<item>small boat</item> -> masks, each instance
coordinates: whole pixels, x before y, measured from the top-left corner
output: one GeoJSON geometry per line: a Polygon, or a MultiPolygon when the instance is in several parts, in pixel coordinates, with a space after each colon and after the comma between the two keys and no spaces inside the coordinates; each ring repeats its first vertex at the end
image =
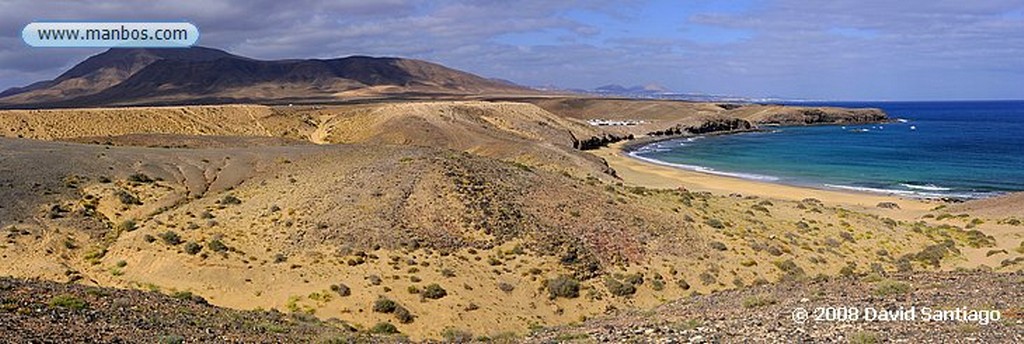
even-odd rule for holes
{"type": "Polygon", "coordinates": [[[854,133],[863,132],[868,132],[871,130],[866,128],[861,128],[859,129],[853,129],[848,131],[851,132],[856,132],[854,133]]]}
{"type": "Polygon", "coordinates": [[[914,127],[913,125],[909,127],[911,131],[915,131],[917,129],[915,125],[914,127]]]}

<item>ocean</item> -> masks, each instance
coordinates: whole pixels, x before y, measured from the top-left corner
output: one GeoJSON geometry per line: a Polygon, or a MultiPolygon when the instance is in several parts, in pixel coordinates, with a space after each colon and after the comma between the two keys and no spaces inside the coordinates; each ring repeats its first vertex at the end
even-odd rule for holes
{"type": "Polygon", "coordinates": [[[841,102],[792,104],[806,106],[874,107],[886,110],[895,123],[842,126],[766,127],[767,131],[737,134],[676,139],[649,144],[631,152],[634,157],[681,168],[742,178],[827,189],[842,189],[927,198],[944,197],[966,199],[984,198],[1015,191],[1024,191],[1024,101],[952,101],[948,102],[841,102]]]}

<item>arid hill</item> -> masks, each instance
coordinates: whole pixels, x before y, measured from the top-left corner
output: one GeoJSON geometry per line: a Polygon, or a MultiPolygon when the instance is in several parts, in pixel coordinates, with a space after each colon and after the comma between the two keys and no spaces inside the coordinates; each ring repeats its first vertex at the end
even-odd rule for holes
{"type": "Polygon", "coordinates": [[[112,49],[89,58],[53,80],[39,82],[25,87],[9,89],[0,94],[0,107],[17,108],[68,107],[155,104],[206,104],[271,102],[276,103],[320,101],[330,102],[345,99],[386,96],[505,94],[537,94],[530,89],[505,82],[488,79],[428,62],[410,59],[357,56],[333,59],[284,60],[262,61],[230,54],[216,49],[195,47],[176,49],[112,49]]]}
{"type": "Polygon", "coordinates": [[[257,105],[122,108],[31,110],[0,110],[0,125],[5,129],[0,136],[37,139],[103,143],[133,143],[140,146],[195,146],[200,143],[179,135],[247,137],[247,141],[271,137],[315,143],[365,143],[441,147],[459,150],[536,167],[582,175],[602,175],[612,173],[601,160],[578,150],[580,142],[605,135],[600,131],[579,121],[559,117],[530,104],[505,102],[466,101],[462,102],[414,102],[335,106],[285,106],[273,107],[257,105]],[[147,139],[145,134],[170,134],[147,139]],[[192,142],[173,142],[178,139],[192,142]]]}
{"type": "MultiPolygon", "coordinates": [[[[1024,248],[1018,249],[1020,220],[1012,215],[974,215],[977,209],[923,204],[910,213],[890,204],[851,207],[807,197],[779,199],[746,195],[744,189],[728,195],[689,191],[673,185],[657,189],[622,182],[599,155],[584,150],[637,133],[687,134],[749,128],[759,123],[819,123],[867,121],[880,116],[872,110],[824,109],[567,98],[523,101],[402,101],[324,106],[223,105],[0,111],[0,235],[1,275],[99,286],[150,290],[172,295],[198,295],[215,306],[281,311],[295,319],[318,318],[361,333],[397,330],[415,340],[474,335],[521,340],[529,328],[575,323],[617,310],[644,310],[689,296],[787,281],[805,282],[820,274],[830,276],[981,267],[997,271],[1016,271],[1024,267],[1024,248]],[[592,118],[645,120],[643,126],[599,127],[584,122],[592,118]]],[[[284,329],[281,318],[257,311],[256,316],[284,329]]],[[[279,338],[258,330],[251,338],[279,338]]],[[[320,331],[295,329],[297,336],[320,331]]],[[[85,296],[90,305],[104,300],[85,296]]]]}
{"type": "Polygon", "coordinates": [[[3,274],[98,285],[198,294],[215,305],[246,309],[261,308],[340,319],[364,331],[384,321],[416,339],[441,337],[449,326],[484,335],[522,332],[532,324],[562,324],[603,313],[607,308],[651,307],[686,295],[826,274],[934,268],[957,260],[968,251],[992,246],[991,238],[955,227],[896,221],[807,200],[798,202],[642,188],[525,167],[448,149],[379,144],[278,146],[274,147],[203,149],[119,147],[0,138],[0,198],[11,201],[0,206],[0,228],[7,237],[0,252],[6,263],[3,274]]]}

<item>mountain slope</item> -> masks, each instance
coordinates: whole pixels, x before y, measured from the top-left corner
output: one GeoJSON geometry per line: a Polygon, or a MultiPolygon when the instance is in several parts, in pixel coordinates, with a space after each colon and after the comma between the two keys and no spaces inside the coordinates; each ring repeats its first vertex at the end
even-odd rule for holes
{"type": "Polygon", "coordinates": [[[94,94],[122,82],[141,70],[155,62],[168,59],[180,61],[206,61],[224,58],[242,58],[220,50],[200,47],[176,49],[110,49],[105,52],[91,57],[78,64],[53,80],[38,82],[25,87],[8,89],[0,94],[0,103],[12,103],[10,104],[53,102],[94,94]]]}
{"type": "Polygon", "coordinates": [[[207,103],[315,100],[334,100],[347,97],[398,94],[440,94],[457,95],[491,93],[532,93],[529,89],[503,82],[484,78],[429,62],[409,59],[356,56],[323,60],[318,59],[263,61],[238,56],[214,49],[196,47],[180,49],[113,49],[85,60],[57,78],[0,93],[0,107],[55,107],[150,104],[155,103],[207,103]]]}

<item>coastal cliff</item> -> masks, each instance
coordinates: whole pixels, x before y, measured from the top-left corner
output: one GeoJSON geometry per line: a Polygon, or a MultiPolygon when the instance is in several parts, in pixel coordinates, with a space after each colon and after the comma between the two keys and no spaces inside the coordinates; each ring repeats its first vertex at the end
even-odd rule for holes
{"type": "Polygon", "coordinates": [[[685,126],[679,125],[666,129],[647,133],[650,136],[679,135],[690,134],[703,134],[720,132],[743,131],[755,129],[755,125],[745,119],[733,118],[731,119],[719,119],[709,120],[696,125],[685,126]]]}
{"type": "Polygon", "coordinates": [[[831,107],[801,107],[771,105],[767,106],[744,106],[728,112],[761,125],[811,125],[834,124],[858,124],[886,122],[890,119],[884,111],[874,108],[863,108],[855,109],[831,107]]]}
{"type": "Polygon", "coordinates": [[[760,126],[854,124],[886,122],[890,119],[881,109],[853,109],[833,107],[807,107],[780,105],[701,103],[680,101],[629,99],[584,98],[564,97],[520,100],[532,103],[556,115],[581,121],[602,120],[606,123],[629,123],[625,124],[597,125],[592,127],[596,132],[574,132],[573,148],[584,150],[596,149],[616,142],[646,136],[661,137],[683,135],[693,135],[755,130],[760,126]]]}

